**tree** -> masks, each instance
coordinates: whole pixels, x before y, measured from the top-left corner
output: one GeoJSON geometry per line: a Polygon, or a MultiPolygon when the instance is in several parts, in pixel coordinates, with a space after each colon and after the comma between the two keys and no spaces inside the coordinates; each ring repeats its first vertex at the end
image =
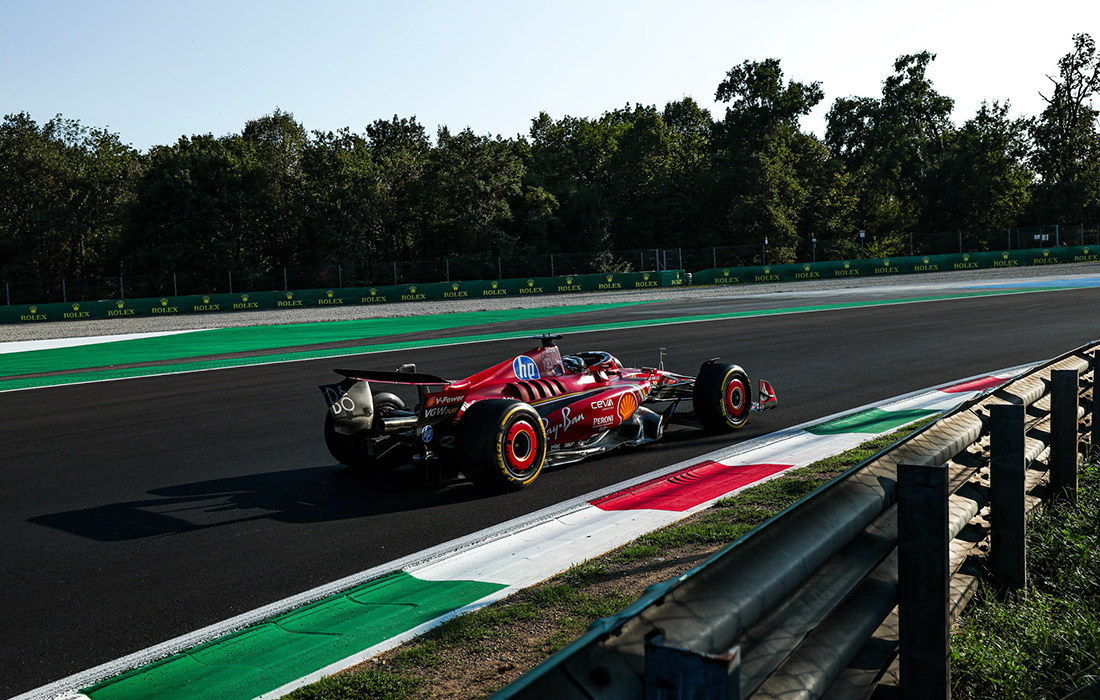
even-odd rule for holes
{"type": "Polygon", "coordinates": [[[935,91],[926,73],[936,54],[924,52],[900,56],[894,63],[894,73],[884,80],[881,98],[852,97],[836,99],[827,116],[826,143],[833,155],[841,160],[850,176],[856,202],[851,222],[852,230],[866,229],[878,235],[890,236],[927,228],[940,183],[935,178],[954,131],[950,118],[954,100],[935,91]]]}
{"type": "Polygon", "coordinates": [[[947,152],[932,179],[942,184],[935,204],[924,218],[937,230],[976,230],[1001,229],[1019,224],[1026,211],[1030,199],[1033,175],[1027,164],[1029,150],[1028,119],[1009,119],[1009,103],[982,103],[978,113],[965,123],[952,138],[947,152]]]}
{"type": "Polygon", "coordinates": [[[817,157],[816,140],[800,132],[798,121],[824,98],[820,83],[784,82],[779,59],[768,59],[762,62],[746,62],[731,69],[716,91],[716,100],[728,103],[724,119],[715,126],[714,184],[710,209],[720,215],[714,227],[732,236],[731,242],[758,244],[768,239],[769,261],[792,262],[800,246],[799,227],[810,196],[805,179],[805,165],[817,157]]]}
{"type": "Polygon", "coordinates": [[[454,135],[444,126],[438,131],[436,147],[431,152],[427,178],[428,233],[423,242],[426,254],[433,259],[448,254],[461,254],[475,251],[494,254],[510,254],[516,241],[505,229],[512,216],[509,202],[520,195],[523,167],[510,142],[502,139],[477,136],[468,128],[454,135]]]}
{"type": "Polygon", "coordinates": [[[120,227],[120,220],[138,164],[137,153],[106,130],[89,128],[59,115],[40,127],[25,112],[6,116],[0,128],[0,212],[0,257],[5,275],[53,279],[118,272],[112,258],[120,227]]]}
{"type": "Polygon", "coordinates": [[[1047,76],[1054,86],[1048,97],[1040,93],[1047,105],[1032,127],[1034,146],[1032,164],[1041,180],[1037,187],[1035,213],[1041,223],[1070,223],[1100,217],[1100,135],[1097,130],[1097,110],[1092,107],[1092,99],[1100,90],[1100,58],[1090,34],[1075,34],[1073,38],[1073,49],[1059,60],[1058,78],[1047,76]]]}

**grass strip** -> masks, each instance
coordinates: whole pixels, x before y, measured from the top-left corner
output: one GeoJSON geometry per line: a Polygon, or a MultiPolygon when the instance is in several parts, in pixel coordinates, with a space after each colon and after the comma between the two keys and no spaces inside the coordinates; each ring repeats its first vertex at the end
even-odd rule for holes
{"type": "Polygon", "coordinates": [[[872,439],[848,451],[787,472],[780,477],[749,488],[675,524],[662,528],[614,551],[588,561],[499,602],[454,619],[400,647],[345,672],[293,692],[289,697],[295,700],[417,700],[437,697],[482,698],[505,686],[575,639],[595,620],[615,614],[637,599],[649,586],[681,574],[848,469],[870,457],[920,427],[924,421],[872,439]]]}
{"type": "Polygon", "coordinates": [[[962,615],[951,636],[953,697],[965,700],[983,698],[1020,699],[1063,698],[1079,688],[1100,685],[1100,477],[1100,465],[1094,460],[1079,471],[1078,506],[1045,506],[1029,524],[1027,535],[1027,580],[1025,589],[1004,595],[991,586],[983,586],[962,615]]]}

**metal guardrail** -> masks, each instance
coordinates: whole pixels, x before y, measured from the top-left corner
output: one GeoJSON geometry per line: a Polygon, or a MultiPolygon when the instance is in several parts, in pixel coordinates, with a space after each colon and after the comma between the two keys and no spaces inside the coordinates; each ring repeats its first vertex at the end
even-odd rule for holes
{"type": "Polygon", "coordinates": [[[897,684],[902,698],[949,698],[949,628],[987,574],[1004,587],[1020,587],[1024,579],[1024,531],[1026,516],[1044,497],[1075,499],[1081,429],[1091,426],[1090,443],[1099,444],[1092,388],[1100,340],[1036,367],[995,390],[982,394],[841,475],[684,575],[654,586],[619,615],[599,620],[578,640],[495,695],[496,700],[583,698],[824,698],[835,700],[869,697],[879,683],[897,684]]]}

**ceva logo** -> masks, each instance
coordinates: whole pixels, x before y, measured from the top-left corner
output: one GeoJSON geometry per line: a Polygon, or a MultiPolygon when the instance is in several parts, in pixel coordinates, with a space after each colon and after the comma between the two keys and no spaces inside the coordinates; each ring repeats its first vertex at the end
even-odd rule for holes
{"type": "Polygon", "coordinates": [[[524,356],[517,356],[513,362],[513,370],[516,377],[521,380],[532,380],[540,378],[540,373],[537,364],[530,357],[524,356]]]}

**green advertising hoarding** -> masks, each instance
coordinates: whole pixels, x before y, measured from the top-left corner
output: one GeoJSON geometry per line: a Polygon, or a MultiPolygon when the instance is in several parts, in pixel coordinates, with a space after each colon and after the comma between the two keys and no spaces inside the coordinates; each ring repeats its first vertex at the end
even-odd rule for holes
{"type": "Polygon", "coordinates": [[[864,277],[881,277],[903,274],[997,268],[1096,261],[1100,260],[1100,246],[1076,246],[1044,249],[1035,249],[863,259],[763,266],[712,268],[693,273],[693,285],[728,285],[864,277]]]}

